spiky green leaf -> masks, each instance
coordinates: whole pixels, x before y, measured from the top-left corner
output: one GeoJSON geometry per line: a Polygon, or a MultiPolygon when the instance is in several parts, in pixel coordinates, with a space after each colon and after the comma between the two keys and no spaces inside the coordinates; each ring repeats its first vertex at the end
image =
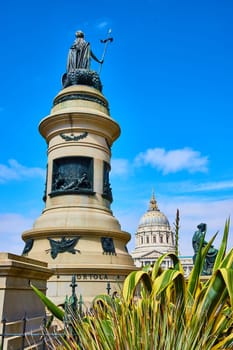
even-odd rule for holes
{"type": "Polygon", "coordinates": [[[224,258],[226,253],[227,245],[229,230],[230,222],[230,218],[228,218],[225,223],[223,238],[221,242],[220,249],[219,247],[218,253],[216,257],[213,269],[213,272],[217,270],[220,266],[221,263],[224,258]]]}
{"type": "Polygon", "coordinates": [[[128,303],[132,301],[135,294],[136,289],[141,282],[142,282],[148,294],[150,294],[152,290],[152,285],[151,280],[147,272],[143,271],[132,271],[126,278],[124,282],[123,288],[122,292],[124,300],[128,303]]]}
{"type": "Polygon", "coordinates": [[[63,321],[64,317],[64,311],[53,303],[48,297],[36,287],[32,284],[31,283],[31,287],[33,290],[44,304],[51,313],[57,318],[62,321],[63,321]]]}

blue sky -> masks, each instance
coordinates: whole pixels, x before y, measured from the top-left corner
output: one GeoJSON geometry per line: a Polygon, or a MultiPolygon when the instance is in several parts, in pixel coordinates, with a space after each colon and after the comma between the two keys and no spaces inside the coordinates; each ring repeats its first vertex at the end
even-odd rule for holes
{"type": "MultiPolygon", "coordinates": [[[[32,227],[34,221],[41,213],[44,207],[42,199],[45,181],[45,171],[47,159],[45,142],[38,130],[39,121],[49,114],[54,98],[61,88],[61,77],[65,71],[67,54],[76,30],[82,29],[96,56],[101,57],[104,45],[100,43],[111,27],[114,40],[108,47],[101,75],[103,93],[110,103],[111,116],[121,125],[121,135],[112,148],[112,169],[110,177],[114,199],[112,209],[123,229],[131,233],[133,237],[128,247],[130,251],[134,248],[134,237],[140,218],[148,208],[149,201],[153,189],[160,209],[168,218],[172,227],[175,220],[176,209],[180,209],[180,251],[182,255],[193,254],[191,242],[193,233],[200,222],[207,222],[207,239],[220,230],[215,246],[219,245],[226,219],[233,214],[233,179],[232,144],[233,122],[233,0],[193,0],[95,1],[29,0],[2,2],[0,11],[1,39],[0,65],[1,69],[0,102],[1,133],[0,142],[1,151],[0,166],[0,231],[1,239],[0,250],[21,254],[24,244],[20,237],[23,231],[32,227]]],[[[233,233],[230,229],[229,247],[233,246],[233,233]]],[[[99,69],[94,61],[91,69],[99,69]]]]}

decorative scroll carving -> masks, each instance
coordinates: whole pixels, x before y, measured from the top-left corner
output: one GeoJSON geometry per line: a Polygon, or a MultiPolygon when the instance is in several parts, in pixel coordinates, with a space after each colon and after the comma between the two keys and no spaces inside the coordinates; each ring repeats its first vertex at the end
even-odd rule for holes
{"type": "Polygon", "coordinates": [[[89,157],[66,157],[54,160],[53,167],[53,171],[52,190],[49,196],[52,196],[67,193],[65,194],[75,193],[73,194],[79,193],[86,194],[93,194],[93,159],[89,157]]]}
{"type": "Polygon", "coordinates": [[[116,255],[114,243],[113,238],[109,237],[101,237],[101,242],[103,250],[103,254],[116,255]]]}
{"type": "Polygon", "coordinates": [[[103,198],[104,198],[110,201],[111,202],[113,201],[112,192],[112,191],[109,180],[110,165],[106,162],[104,162],[103,165],[104,169],[103,170],[103,195],[102,193],[103,198]]]}
{"type": "Polygon", "coordinates": [[[83,132],[85,133],[76,136],[72,134],[70,135],[71,136],[67,135],[61,133],[60,136],[66,141],[78,141],[86,137],[87,137],[88,133],[89,132],[83,132]]]}
{"type": "Polygon", "coordinates": [[[75,249],[75,247],[77,243],[80,238],[80,236],[79,236],[72,239],[67,239],[64,237],[62,237],[60,241],[54,240],[50,238],[48,238],[51,247],[50,252],[52,258],[55,259],[59,253],[70,252],[68,253],[76,254],[76,252],[80,252],[80,250],[75,249]]]}
{"type": "Polygon", "coordinates": [[[23,250],[22,255],[27,255],[31,250],[33,246],[34,240],[32,239],[28,239],[25,241],[25,245],[23,250]]]}

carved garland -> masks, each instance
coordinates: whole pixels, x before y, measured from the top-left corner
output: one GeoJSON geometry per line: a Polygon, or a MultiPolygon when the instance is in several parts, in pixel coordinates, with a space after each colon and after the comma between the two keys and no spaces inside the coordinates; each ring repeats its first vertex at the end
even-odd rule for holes
{"type": "Polygon", "coordinates": [[[72,134],[69,136],[70,135],[66,135],[62,133],[60,135],[61,139],[62,138],[66,141],[78,141],[87,137],[88,133],[89,132],[84,132],[83,134],[76,136],[72,134]]]}

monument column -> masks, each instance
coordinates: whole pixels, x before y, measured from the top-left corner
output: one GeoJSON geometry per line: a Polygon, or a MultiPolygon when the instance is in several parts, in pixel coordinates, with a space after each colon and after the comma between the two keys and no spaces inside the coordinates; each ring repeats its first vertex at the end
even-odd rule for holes
{"type": "MultiPolygon", "coordinates": [[[[54,99],[50,115],[41,120],[39,127],[40,132],[48,144],[48,161],[46,187],[44,196],[45,207],[41,215],[35,222],[32,229],[23,233],[22,237],[25,242],[25,246],[23,254],[29,257],[47,262],[49,267],[54,270],[54,275],[49,281],[47,294],[57,302],[63,302],[66,295],[70,295],[70,283],[72,275],[76,275],[78,286],[78,293],[82,294],[84,301],[90,301],[97,293],[105,293],[110,282],[112,292],[116,291],[122,283],[129,272],[135,269],[132,258],[127,251],[126,245],[130,238],[130,234],[121,230],[120,224],[111,211],[112,193],[109,178],[111,167],[111,147],[113,143],[120,135],[120,126],[110,117],[108,102],[102,93],[102,85],[97,73],[80,63],[80,67],[67,71],[63,78],[63,88],[54,99]]],[[[69,52],[68,67],[70,67],[72,59],[69,52]]]]}

